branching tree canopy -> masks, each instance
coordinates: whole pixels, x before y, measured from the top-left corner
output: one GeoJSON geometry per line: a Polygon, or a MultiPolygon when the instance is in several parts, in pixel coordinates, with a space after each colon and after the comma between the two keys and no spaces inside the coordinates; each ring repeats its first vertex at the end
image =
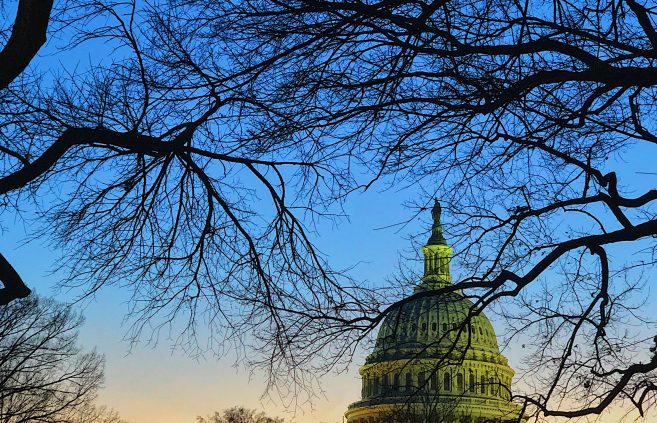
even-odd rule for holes
{"type": "MultiPolygon", "coordinates": [[[[354,347],[396,303],[332,270],[313,242],[311,222],[330,212],[354,191],[403,184],[423,186],[427,193],[415,210],[420,211],[439,196],[449,217],[447,230],[464,274],[456,286],[475,296],[477,309],[503,305],[513,340],[532,334],[537,352],[529,363],[541,370],[521,397],[535,414],[573,417],[599,413],[613,404],[630,403],[642,414],[656,401],[654,332],[626,329],[646,324],[646,309],[632,299],[644,281],[636,274],[653,270],[656,229],[654,175],[631,178],[626,170],[637,155],[654,154],[657,41],[655,5],[639,0],[520,2],[501,0],[372,1],[276,0],[227,1],[181,0],[147,4],[86,2],[67,17],[75,46],[111,44],[113,53],[83,72],[71,71],[55,78],[39,77],[37,70],[22,75],[3,91],[0,118],[0,194],[3,216],[17,212],[30,200],[41,207],[42,234],[66,248],[68,282],[92,292],[112,283],[133,291],[135,312],[143,317],[189,318],[189,336],[198,322],[211,325],[232,341],[247,333],[274,382],[284,375],[294,386],[350,357],[354,347]],[[635,262],[613,253],[620,249],[643,253],[635,262]],[[565,409],[563,398],[577,399],[565,409]]],[[[2,271],[6,302],[27,292],[16,273],[2,271]]]]}

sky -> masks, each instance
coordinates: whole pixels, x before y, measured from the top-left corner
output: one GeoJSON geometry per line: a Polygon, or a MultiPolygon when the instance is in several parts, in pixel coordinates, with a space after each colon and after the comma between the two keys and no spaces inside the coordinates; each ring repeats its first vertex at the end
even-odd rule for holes
{"type": "MultiPolygon", "coordinates": [[[[204,415],[236,405],[254,408],[300,422],[340,422],[348,404],[358,400],[360,395],[360,383],[357,368],[365,360],[363,351],[345,373],[328,375],[321,380],[325,392],[310,405],[287,408],[275,398],[264,397],[263,375],[235,364],[235,356],[230,353],[223,357],[189,357],[182,351],[172,348],[173,341],[163,335],[156,346],[142,344],[133,346],[124,339],[127,329],[124,319],[127,310],[126,295],[115,288],[107,288],[96,295],[94,301],[84,305],[83,312],[86,319],[79,341],[86,348],[94,347],[106,356],[106,381],[99,402],[117,410],[129,423],[146,423],[154,421],[161,423],[194,422],[197,415],[204,415]]],[[[337,267],[358,262],[353,274],[361,281],[375,283],[395,271],[400,252],[409,248],[408,243],[401,234],[392,229],[378,229],[398,222],[408,211],[400,206],[408,198],[409,192],[380,192],[373,190],[364,194],[357,194],[345,208],[351,218],[335,226],[320,227],[322,249],[337,267]]],[[[50,272],[60,253],[38,241],[26,243],[25,238],[29,223],[3,220],[3,225],[10,230],[1,235],[0,248],[31,288],[40,295],[52,296],[63,301],[70,301],[75,295],[55,289],[59,275],[50,272]]],[[[406,230],[414,231],[421,227],[421,222],[413,222],[406,230]]]]}
{"type": "MultiPolygon", "coordinates": [[[[128,294],[110,286],[100,291],[93,300],[78,306],[86,319],[78,340],[85,349],[95,348],[106,357],[105,381],[98,402],[116,410],[130,423],[174,423],[195,422],[196,416],[205,415],[236,405],[253,408],[299,422],[340,422],[348,404],[360,398],[360,381],[358,377],[358,365],[364,361],[364,351],[347,371],[329,375],[322,380],[322,392],[316,392],[317,398],[310,404],[290,406],[283,403],[274,395],[265,395],[263,375],[236,363],[236,356],[230,350],[222,357],[191,357],[175,347],[172,339],[163,333],[155,345],[144,343],[133,345],[125,339],[130,322],[126,320],[128,294]]],[[[373,189],[365,193],[354,195],[345,207],[349,218],[336,223],[322,222],[317,229],[321,238],[320,248],[336,268],[357,264],[352,275],[363,283],[375,283],[392,272],[400,251],[409,247],[395,229],[377,229],[400,221],[401,204],[410,198],[409,190],[380,192],[373,189]]],[[[0,249],[35,293],[67,302],[73,301],[80,292],[66,292],[56,288],[61,275],[53,271],[62,253],[47,243],[47,239],[26,241],[32,223],[29,219],[31,210],[25,206],[23,216],[29,218],[25,221],[8,215],[0,216],[0,249]]],[[[58,74],[65,69],[83,70],[89,63],[116,58],[109,45],[96,42],[84,44],[74,49],[61,49],[69,37],[65,29],[52,35],[31,64],[35,69],[46,70],[48,76],[58,74]]],[[[417,221],[404,229],[416,232],[420,227],[417,221]]],[[[6,16],[13,16],[13,10],[6,10],[6,16]]]]}
{"type": "MultiPolygon", "coordinates": [[[[313,404],[287,408],[275,398],[264,397],[263,375],[235,364],[235,358],[231,353],[223,357],[189,357],[184,352],[172,348],[172,341],[163,336],[157,345],[132,345],[123,339],[126,332],[124,317],[126,310],[126,295],[114,288],[102,290],[83,310],[86,320],[79,340],[85,348],[95,348],[106,356],[106,376],[105,387],[100,394],[99,402],[115,409],[130,423],[175,423],[194,422],[196,417],[236,405],[257,409],[298,422],[340,422],[348,404],[360,398],[360,382],[357,369],[364,361],[366,351],[361,351],[348,370],[340,374],[329,374],[322,379],[324,394],[314,400],[313,404]]],[[[320,227],[323,251],[337,265],[359,262],[353,275],[361,280],[375,283],[395,271],[400,253],[408,251],[409,244],[404,235],[420,231],[428,224],[427,220],[413,222],[401,232],[391,228],[380,229],[406,219],[410,211],[400,205],[415,194],[413,189],[398,191],[372,191],[355,195],[345,209],[351,218],[335,226],[320,227]]],[[[64,302],[72,298],[71,294],[54,290],[58,277],[50,272],[58,256],[58,252],[39,242],[24,243],[25,227],[19,220],[11,224],[5,220],[2,224],[11,229],[0,237],[0,248],[34,290],[42,295],[53,295],[64,302]]],[[[522,358],[520,349],[513,347],[502,352],[509,358],[511,367],[516,367],[522,358]]],[[[600,418],[601,423],[619,422],[623,410],[613,410],[600,418]]],[[[501,330],[500,323],[492,319],[497,331],[501,330]]]]}
{"type": "MultiPolygon", "coordinates": [[[[229,352],[223,357],[191,357],[173,346],[173,341],[163,334],[156,345],[131,344],[124,339],[128,324],[125,320],[127,295],[116,288],[106,288],[82,308],[86,321],[80,335],[80,343],[86,348],[95,348],[106,356],[105,388],[100,393],[99,402],[115,409],[130,423],[193,423],[197,415],[204,415],[236,405],[253,408],[299,422],[340,422],[348,404],[360,398],[360,383],[357,367],[364,362],[366,350],[360,351],[351,366],[342,373],[326,375],[322,380],[324,392],[311,404],[303,404],[299,407],[287,407],[274,397],[264,396],[264,383],[262,374],[235,364],[235,356],[229,352]]],[[[349,218],[335,224],[323,223],[318,228],[321,249],[336,268],[357,264],[351,275],[363,283],[375,284],[396,271],[400,253],[409,251],[408,235],[428,231],[429,215],[415,220],[400,230],[392,225],[406,220],[412,213],[401,204],[417,197],[420,186],[382,191],[372,189],[366,192],[353,194],[344,207],[349,218]]],[[[7,231],[0,233],[0,248],[31,288],[40,295],[53,296],[62,301],[70,301],[76,293],[61,292],[54,289],[61,275],[51,272],[61,252],[48,245],[45,240],[25,241],[31,223],[2,216],[0,223],[7,231]]],[[[656,176],[646,176],[646,172],[652,172],[655,151],[640,151],[630,156],[631,163],[623,166],[628,169],[627,180],[633,185],[654,185],[656,176]]],[[[56,68],[63,63],[91,60],[91,56],[77,57],[71,53],[54,53],[54,48],[45,48],[37,59],[35,65],[56,68]]],[[[519,349],[503,351],[509,357],[511,366],[515,367],[522,356],[519,349]]],[[[600,419],[602,423],[618,422],[622,410],[614,410],[600,419]]],[[[92,54],[105,54],[102,48],[92,54]]],[[[419,269],[421,263],[411,263],[419,269]]]]}

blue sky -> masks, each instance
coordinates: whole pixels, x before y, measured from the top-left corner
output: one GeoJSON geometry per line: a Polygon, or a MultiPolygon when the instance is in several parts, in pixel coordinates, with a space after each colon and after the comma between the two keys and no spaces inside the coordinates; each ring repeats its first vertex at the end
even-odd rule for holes
{"type": "MultiPolygon", "coordinates": [[[[110,287],[100,291],[93,301],[85,302],[83,309],[86,321],[79,340],[85,348],[95,347],[106,356],[107,363],[105,388],[101,394],[100,401],[117,410],[132,423],[194,421],[195,416],[236,405],[265,409],[289,418],[293,413],[297,421],[340,421],[347,404],[358,399],[360,394],[357,366],[365,358],[361,355],[347,373],[328,376],[322,380],[326,395],[317,397],[313,405],[287,408],[280,402],[262,398],[263,388],[262,375],[235,364],[235,355],[229,351],[221,358],[210,356],[194,358],[173,347],[173,340],[162,333],[156,345],[132,345],[124,339],[129,322],[125,321],[128,296],[118,288],[110,287]]],[[[344,267],[357,264],[352,273],[357,280],[376,285],[395,270],[401,252],[411,246],[403,236],[420,230],[423,225],[418,221],[412,222],[399,232],[392,228],[377,229],[403,221],[411,213],[400,205],[414,194],[410,190],[379,192],[372,190],[362,194],[355,194],[344,208],[350,217],[337,223],[323,222],[318,228],[319,247],[335,267],[344,267]]],[[[47,240],[26,241],[26,234],[31,222],[18,220],[9,221],[5,215],[2,224],[7,230],[0,239],[0,248],[32,288],[41,295],[53,296],[62,301],[71,301],[80,293],[55,289],[60,275],[51,272],[61,253],[47,245],[47,240]]]]}
{"type": "MultiPolygon", "coordinates": [[[[132,423],[145,423],[155,421],[162,423],[193,422],[196,416],[235,405],[266,409],[269,413],[289,417],[292,411],[297,422],[340,421],[347,404],[359,399],[360,391],[357,368],[364,358],[363,351],[345,373],[324,377],[323,384],[326,392],[315,400],[313,406],[304,405],[287,409],[278,401],[263,398],[263,375],[235,364],[235,356],[229,351],[222,357],[189,357],[182,350],[172,348],[173,342],[167,334],[161,334],[156,345],[147,345],[145,341],[133,346],[123,338],[130,322],[126,320],[128,294],[113,286],[100,291],[95,300],[85,303],[83,311],[87,319],[79,340],[87,348],[96,348],[107,357],[106,387],[101,394],[100,401],[117,410],[132,423]]],[[[422,233],[422,242],[429,233],[428,213],[402,227],[392,226],[412,217],[412,211],[402,206],[406,201],[416,199],[423,186],[414,186],[380,191],[375,188],[363,193],[354,193],[344,205],[348,218],[335,222],[321,221],[317,229],[318,246],[336,268],[355,266],[351,275],[362,283],[376,285],[396,271],[401,252],[408,258],[411,245],[407,236],[422,233]]],[[[41,295],[53,295],[61,301],[72,301],[80,292],[62,292],[54,289],[61,275],[50,272],[57,264],[62,253],[49,245],[47,239],[25,240],[31,226],[32,214],[28,208],[25,212],[26,222],[5,213],[0,221],[0,249],[14,265],[32,289],[41,295]]],[[[610,157],[610,164],[622,170],[620,180],[637,191],[654,187],[657,181],[655,166],[657,147],[649,146],[633,150],[622,158],[610,157]]],[[[100,43],[77,51],[59,52],[55,48],[60,41],[54,39],[33,64],[38,69],[48,68],[57,73],[63,68],[83,67],[101,57],[110,57],[108,47],[100,43]]],[[[622,246],[612,251],[620,260],[633,260],[633,250],[625,250],[622,246]]],[[[522,350],[513,349],[505,352],[510,357],[512,366],[522,358],[522,350]]],[[[415,262],[410,264],[419,270],[422,264],[415,262]]],[[[617,421],[617,417],[608,417],[608,422],[617,421]]],[[[654,304],[654,295],[650,299],[654,304]]]]}
{"type": "MultiPolygon", "coordinates": [[[[132,423],[163,422],[193,422],[195,417],[235,405],[257,408],[301,422],[340,421],[347,404],[359,399],[360,391],[357,369],[364,359],[363,351],[345,373],[326,376],[323,380],[325,394],[316,398],[312,406],[306,404],[291,408],[274,399],[263,398],[263,375],[235,364],[235,356],[230,352],[219,358],[211,356],[193,358],[172,347],[172,340],[162,333],[156,345],[132,345],[123,339],[126,332],[125,319],[127,296],[116,287],[100,290],[95,300],[85,304],[84,313],[87,319],[80,340],[86,348],[96,347],[107,358],[106,387],[101,394],[100,401],[117,410],[132,423]]],[[[428,234],[428,216],[413,221],[399,231],[389,226],[406,220],[412,213],[401,205],[418,194],[414,189],[380,191],[374,190],[354,194],[344,207],[349,217],[335,224],[325,222],[318,227],[319,246],[336,268],[358,263],[352,274],[357,280],[375,285],[396,271],[401,252],[408,256],[410,244],[406,236],[423,232],[422,239],[428,234]]],[[[54,295],[62,301],[73,300],[75,293],[59,292],[54,289],[60,275],[50,273],[60,253],[48,246],[44,239],[25,243],[25,229],[29,229],[29,222],[9,221],[5,215],[2,225],[9,230],[0,238],[0,247],[32,288],[42,295],[54,295]]],[[[650,169],[651,159],[639,154],[635,173],[650,169]]],[[[516,347],[504,352],[515,366],[522,357],[523,351],[516,347]]],[[[498,333],[502,331],[501,323],[492,316],[498,333]]],[[[637,184],[649,183],[649,178],[636,180],[637,184]]],[[[422,266],[418,262],[409,264],[418,269],[422,266]]],[[[617,421],[618,416],[613,414],[608,421],[617,421]]]]}

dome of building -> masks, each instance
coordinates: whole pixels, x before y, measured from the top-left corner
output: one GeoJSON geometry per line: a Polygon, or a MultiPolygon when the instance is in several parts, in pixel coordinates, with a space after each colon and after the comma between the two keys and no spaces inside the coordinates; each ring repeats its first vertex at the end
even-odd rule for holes
{"type": "Polygon", "coordinates": [[[443,236],[440,221],[440,206],[437,201],[432,211],[434,222],[430,239],[423,248],[424,260],[424,275],[420,284],[415,287],[413,295],[389,312],[382,323],[373,350],[360,370],[362,381],[362,399],[350,405],[345,415],[349,423],[406,422],[464,423],[525,421],[520,407],[511,401],[511,383],[514,372],[508,365],[507,359],[500,353],[493,326],[483,312],[477,310],[472,302],[458,290],[448,288],[453,286],[449,269],[452,251],[443,236]]]}
{"type": "Polygon", "coordinates": [[[498,354],[499,350],[492,325],[483,313],[470,318],[469,324],[463,325],[474,304],[459,293],[447,292],[437,296],[430,296],[417,298],[402,304],[400,308],[393,310],[384,320],[379,331],[373,352],[368,356],[367,363],[372,363],[400,359],[434,358],[446,356],[455,346],[457,353],[465,350],[469,342],[471,352],[476,352],[481,356],[498,354]]]}

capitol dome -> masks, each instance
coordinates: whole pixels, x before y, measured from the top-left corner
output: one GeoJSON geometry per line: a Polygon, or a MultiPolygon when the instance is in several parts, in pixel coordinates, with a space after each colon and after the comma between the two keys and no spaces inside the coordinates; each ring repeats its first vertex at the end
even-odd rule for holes
{"type": "Polygon", "coordinates": [[[350,405],[345,415],[349,423],[405,422],[448,423],[510,422],[525,421],[520,407],[511,401],[511,383],[514,372],[509,366],[506,358],[500,353],[494,329],[486,316],[475,308],[472,302],[458,290],[443,290],[452,284],[449,268],[452,251],[443,236],[440,221],[440,206],[437,201],[432,211],[434,221],[431,238],[423,248],[424,260],[424,275],[420,284],[415,287],[413,295],[389,312],[382,323],[373,350],[360,370],[362,381],[361,400],[350,405]]]}

